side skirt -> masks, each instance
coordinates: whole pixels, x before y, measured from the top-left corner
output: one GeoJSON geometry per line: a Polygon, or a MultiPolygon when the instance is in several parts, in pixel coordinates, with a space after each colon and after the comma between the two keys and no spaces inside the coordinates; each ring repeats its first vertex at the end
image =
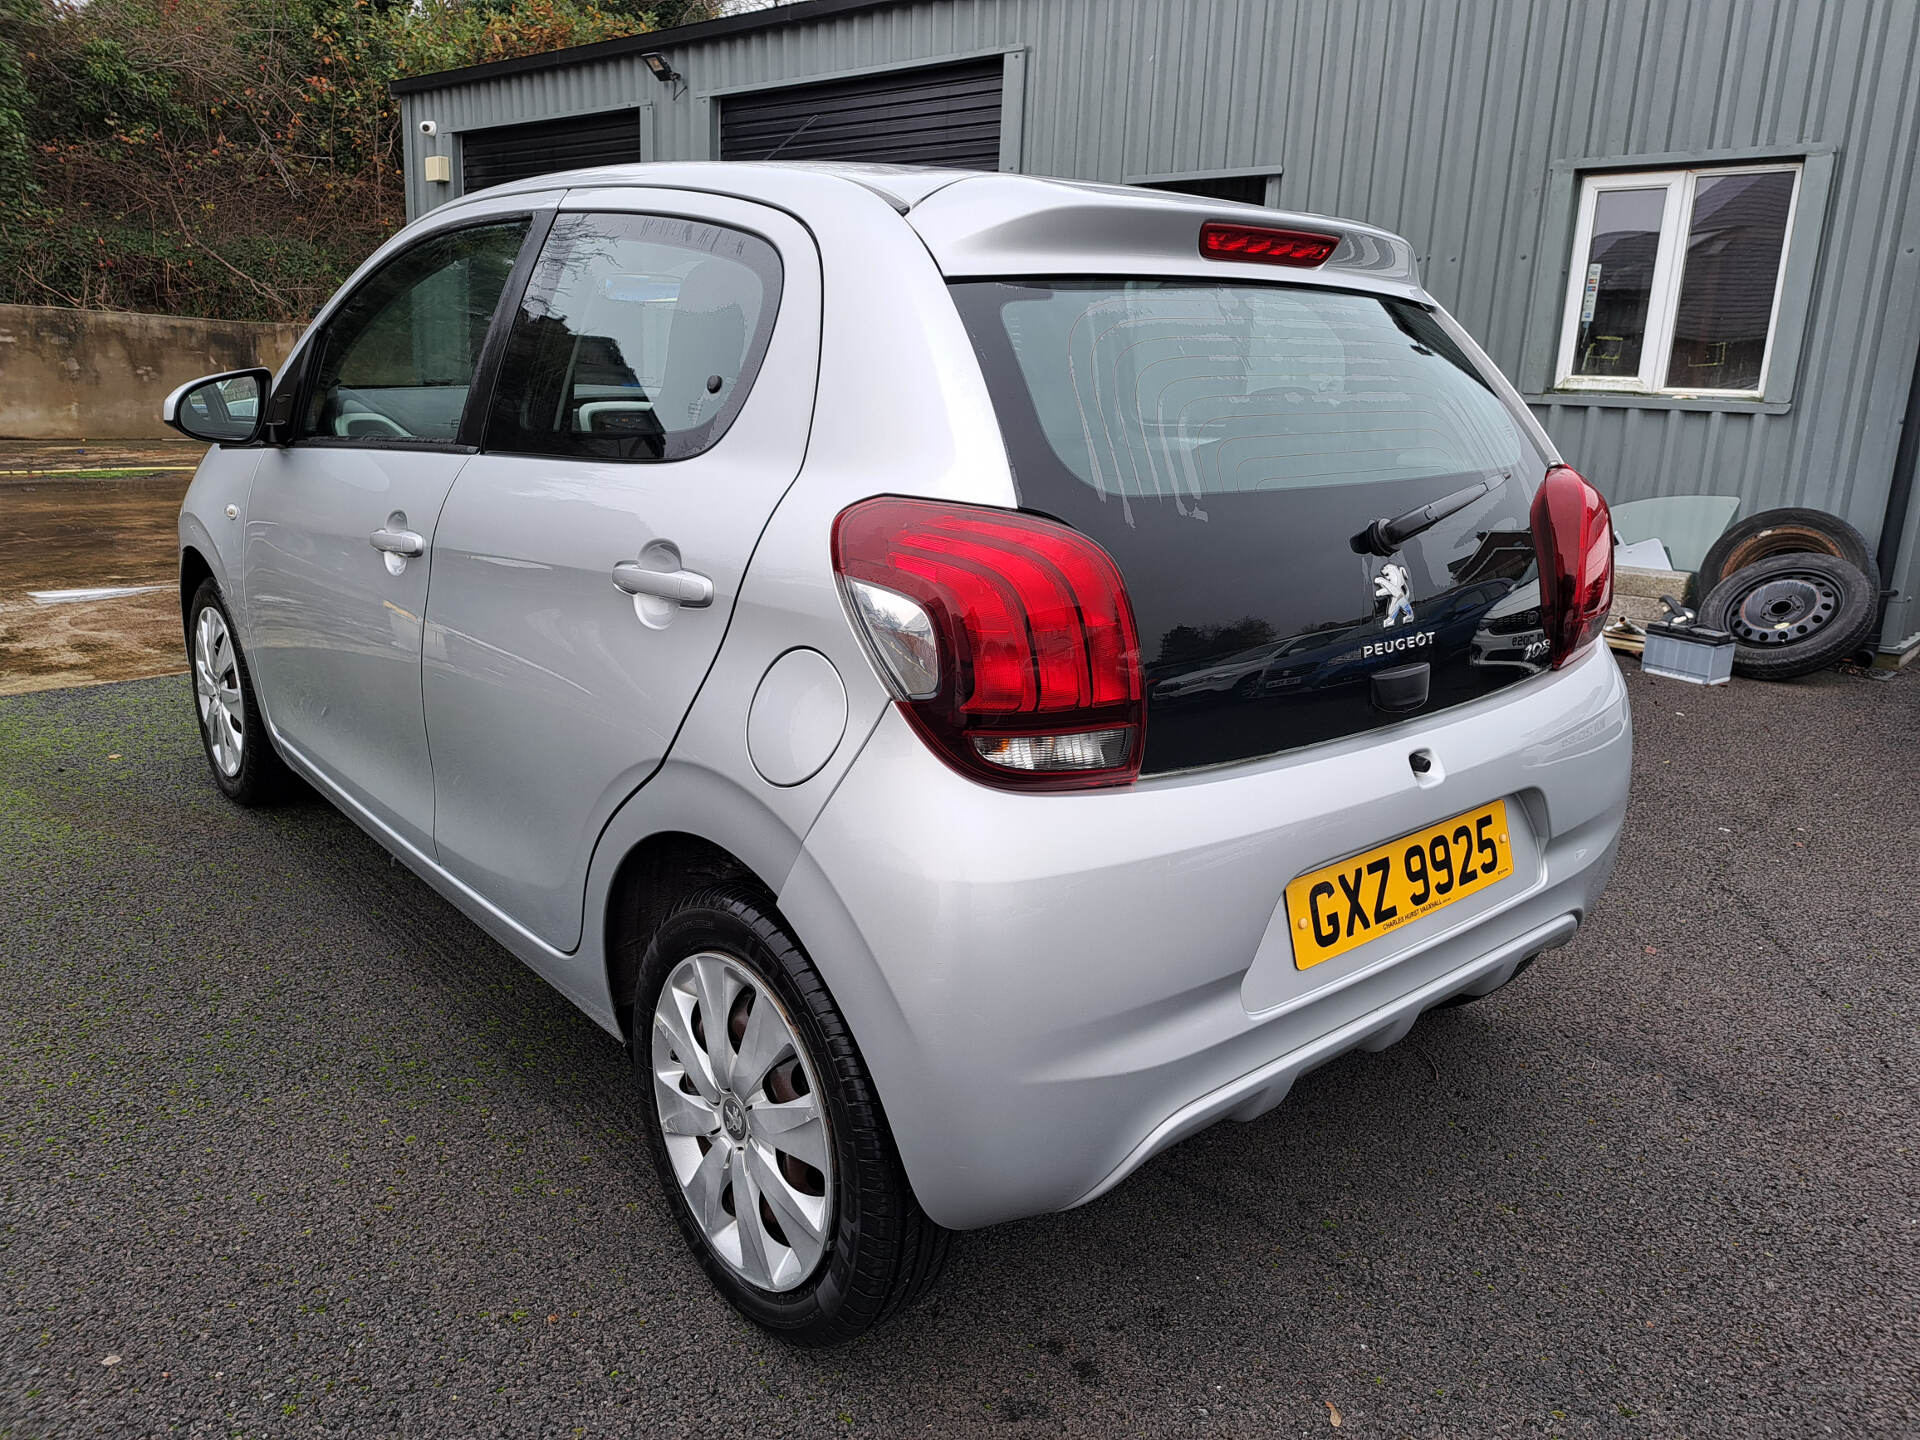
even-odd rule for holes
{"type": "Polygon", "coordinates": [[[287,764],[365,832],[483,930],[564,995],[600,1027],[619,1039],[621,1033],[616,1016],[607,1005],[603,985],[581,985],[582,974],[598,979],[605,969],[584,938],[582,945],[569,953],[554,949],[379,820],[339,788],[275,728],[267,718],[274,745],[287,764]]]}

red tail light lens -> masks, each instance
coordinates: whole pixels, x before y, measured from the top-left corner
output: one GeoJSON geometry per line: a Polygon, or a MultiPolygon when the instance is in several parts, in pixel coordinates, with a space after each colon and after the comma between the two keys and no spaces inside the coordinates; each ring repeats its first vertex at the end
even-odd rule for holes
{"type": "Polygon", "coordinates": [[[853,505],[836,518],[832,555],[851,613],[879,670],[909,718],[946,762],[970,776],[1006,787],[1056,789],[1130,783],[1138,775],[1144,740],[1145,705],[1135,621],[1118,569],[1103,548],[1065,526],[1017,512],[883,496],[853,505]]]}
{"type": "Polygon", "coordinates": [[[1531,522],[1541,579],[1542,604],[1551,669],[1561,668],[1590,645],[1603,630],[1613,595],[1613,540],[1609,510],[1602,496],[1572,468],[1563,465],[1550,468],[1532,504],[1531,522]]]}
{"type": "Polygon", "coordinates": [[[1323,264],[1338,246],[1340,237],[1329,234],[1216,222],[1203,224],[1200,236],[1200,254],[1209,258],[1309,267],[1323,264]]]}

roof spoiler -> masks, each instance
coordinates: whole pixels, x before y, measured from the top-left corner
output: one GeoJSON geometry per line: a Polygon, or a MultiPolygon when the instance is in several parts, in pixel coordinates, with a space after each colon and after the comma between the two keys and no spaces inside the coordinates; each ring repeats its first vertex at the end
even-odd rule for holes
{"type": "Polygon", "coordinates": [[[1268,228],[1282,227],[1337,237],[1338,243],[1320,265],[1288,270],[1288,278],[1321,277],[1342,285],[1399,294],[1419,292],[1413,248],[1402,238],[1365,224],[1131,187],[998,175],[971,177],[937,190],[907,216],[946,275],[951,277],[1026,274],[1199,274],[1269,280],[1278,278],[1273,265],[1201,254],[1200,235],[1208,223],[1268,228]]]}

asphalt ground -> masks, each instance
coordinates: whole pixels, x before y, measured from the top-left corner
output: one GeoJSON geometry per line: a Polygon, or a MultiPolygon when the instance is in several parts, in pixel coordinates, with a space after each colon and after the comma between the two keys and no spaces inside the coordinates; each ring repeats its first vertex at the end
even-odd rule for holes
{"type": "Polygon", "coordinates": [[[1316,1071],[1274,1113],[1196,1136],[1087,1209],[960,1237],[941,1292],[850,1348],[794,1353],[733,1317],[685,1254],[645,1162],[626,1063],[614,1043],[317,799],[250,814],[221,801],[204,771],[181,678],[0,699],[0,1436],[1331,1435],[1414,1435],[1913,1435],[1920,1427],[1916,860],[1920,676],[1841,675],[1709,691],[1643,676],[1628,662],[1640,746],[1628,839],[1611,892],[1574,943],[1483,1004],[1427,1016],[1404,1044],[1316,1071]]]}

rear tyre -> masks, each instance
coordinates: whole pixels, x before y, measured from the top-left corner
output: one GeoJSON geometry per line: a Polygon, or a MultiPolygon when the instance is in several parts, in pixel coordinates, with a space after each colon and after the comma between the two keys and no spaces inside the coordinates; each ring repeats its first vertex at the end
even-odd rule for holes
{"type": "Polygon", "coordinates": [[[210,577],[201,582],[189,606],[185,625],[191,683],[203,750],[216,784],[229,799],[248,808],[269,803],[285,796],[291,776],[273,748],[253,687],[246,658],[216,582],[210,577]]]}
{"type": "Polygon", "coordinates": [[[1700,607],[1698,621],[1703,626],[1732,632],[1736,642],[1733,670],[1751,679],[1782,680],[1810,674],[1848,657],[1871,637],[1878,615],[1878,595],[1867,576],[1843,560],[1813,553],[1791,553],[1764,560],[1736,572],[1711,590],[1700,607]]]}
{"type": "Polygon", "coordinates": [[[654,1165],[677,1221],[712,1283],[742,1315],[795,1346],[823,1346],[852,1339],[927,1291],[944,1265],[951,1234],[927,1219],[911,1191],[884,1115],[853,1039],[814,967],[764,899],[744,886],[716,886],[685,898],[662,924],[641,961],[635,996],[633,1052],[654,1165]]]}
{"type": "Polygon", "coordinates": [[[1710,546],[1697,578],[1698,592],[1703,597],[1729,576],[1764,559],[1792,553],[1820,553],[1845,561],[1866,576],[1869,589],[1877,594],[1880,580],[1876,558],[1861,533],[1840,517],[1816,509],[1785,507],[1760,512],[1732,525],[1710,546]]]}

